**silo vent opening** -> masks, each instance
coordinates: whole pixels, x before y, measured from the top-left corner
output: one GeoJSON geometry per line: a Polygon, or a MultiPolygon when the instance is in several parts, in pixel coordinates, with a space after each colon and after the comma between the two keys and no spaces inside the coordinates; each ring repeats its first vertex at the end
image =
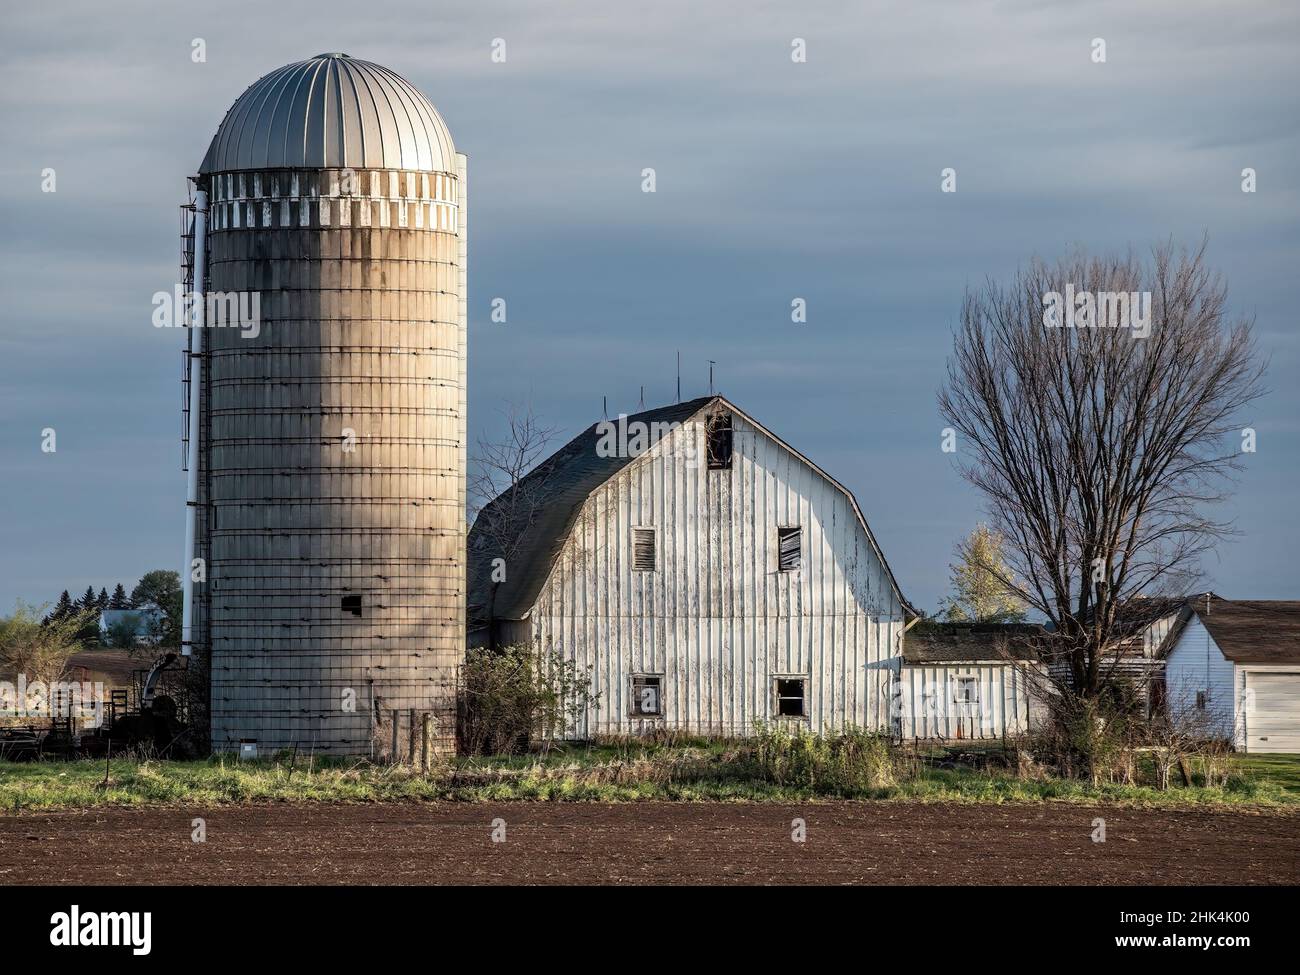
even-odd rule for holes
{"type": "Polygon", "coordinates": [[[348,612],[357,617],[362,617],[362,597],[358,594],[343,595],[341,599],[341,608],[344,612],[348,612]]]}

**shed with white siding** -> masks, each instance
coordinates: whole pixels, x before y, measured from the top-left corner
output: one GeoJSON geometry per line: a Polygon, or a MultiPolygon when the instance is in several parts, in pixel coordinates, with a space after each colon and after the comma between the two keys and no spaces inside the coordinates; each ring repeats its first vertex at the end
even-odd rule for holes
{"type": "Polygon", "coordinates": [[[1165,661],[1166,698],[1172,714],[1194,715],[1199,712],[1208,727],[1245,752],[1300,752],[1300,601],[1227,600],[1212,594],[1191,598],[1176,630],[1170,634],[1170,646],[1165,661]]]}
{"type": "Polygon", "coordinates": [[[1047,687],[1039,652],[1047,631],[1037,624],[940,624],[927,621],[908,631],[904,638],[903,662],[895,704],[895,734],[905,739],[938,740],[1004,739],[1023,735],[1041,723],[1047,687]]]}
{"type": "Polygon", "coordinates": [[[593,425],[481,511],[469,538],[471,643],[525,643],[560,654],[591,672],[601,705],[571,730],[575,737],[640,734],[660,729],[722,736],[747,735],[759,723],[783,723],[827,732],[851,726],[890,731],[891,697],[900,670],[903,630],[917,615],[903,596],[853,496],[844,486],[732,403],[716,395],[593,425]]]}

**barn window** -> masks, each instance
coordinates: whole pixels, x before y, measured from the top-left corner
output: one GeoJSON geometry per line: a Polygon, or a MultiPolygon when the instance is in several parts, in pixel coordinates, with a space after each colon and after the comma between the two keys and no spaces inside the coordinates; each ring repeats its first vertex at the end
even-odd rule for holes
{"type": "Polygon", "coordinates": [[[663,716],[662,690],[662,675],[634,674],[631,679],[631,699],[629,713],[631,717],[644,717],[663,716]]]}
{"type": "Polygon", "coordinates": [[[732,415],[727,412],[719,412],[711,415],[707,421],[707,469],[712,470],[730,470],[732,465],[733,435],[732,415]]]}
{"type": "Polygon", "coordinates": [[[779,571],[785,572],[799,569],[801,565],[801,547],[802,531],[801,527],[783,527],[778,529],[779,565],[779,571]]]}
{"type": "Polygon", "coordinates": [[[805,717],[805,678],[775,678],[775,696],[776,712],[778,716],[787,717],[805,717]]]}
{"type": "Polygon", "coordinates": [[[954,696],[954,702],[960,704],[976,704],[979,700],[979,690],[978,677],[958,677],[956,684],[954,696]]]}
{"type": "Polygon", "coordinates": [[[341,611],[348,612],[357,617],[362,616],[362,597],[357,593],[352,595],[343,595],[341,599],[341,611]]]}
{"type": "Polygon", "coordinates": [[[1207,692],[1203,690],[1198,690],[1196,697],[1196,706],[1198,710],[1205,710],[1207,705],[1207,692]]]}
{"type": "Polygon", "coordinates": [[[633,528],[632,532],[633,540],[633,570],[641,572],[653,572],[656,568],[656,533],[654,529],[644,528],[633,528]]]}

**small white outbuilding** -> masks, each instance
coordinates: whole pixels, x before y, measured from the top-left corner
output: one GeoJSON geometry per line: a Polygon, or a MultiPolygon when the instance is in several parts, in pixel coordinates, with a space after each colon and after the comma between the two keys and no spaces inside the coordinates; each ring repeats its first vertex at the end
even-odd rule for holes
{"type": "Polygon", "coordinates": [[[1211,593],[1190,599],[1175,631],[1170,634],[1165,664],[1166,695],[1171,713],[1202,716],[1207,728],[1231,740],[1238,750],[1249,752],[1300,753],[1300,601],[1227,600],[1211,593]]]}
{"type": "Polygon", "coordinates": [[[1046,670],[1038,653],[1047,632],[1037,624],[1006,624],[940,623],[925,621],[906,631],[904,636],[903,661],[894,699],[894,735],[903,739],[951,741],[1012,738],[1024,735],[1042,724],[1045,710],[1046,670]]]}

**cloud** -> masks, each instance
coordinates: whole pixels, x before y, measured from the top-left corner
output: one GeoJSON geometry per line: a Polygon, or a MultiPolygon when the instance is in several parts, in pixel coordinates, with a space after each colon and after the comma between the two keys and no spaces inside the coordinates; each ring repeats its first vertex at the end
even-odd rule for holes
{"type": "MultiPolygon", "coordinates": [[[[1260,429],[1300,413],[1291,285],[1300,251],[1295,49],[1300,13],[1293,3],[1097,2],[787,3],[670,1],[633,7],[583,0],[558,7],[517,1],[455,7],[402,0],[377,10],[331,2],[234,2],[215,7],[55,0],[8,10],[1,46],[0,285],[5,298],[0,343],[0,467],[8,473],[0,549],[25,554],[0,563],[0,600],[53,598],[73,577],[110,583],[177,560],[183,480],[177,468],[180,336],[148,327],[149,297],[177,275],[177,205],[225,110],[256,77],[286,62],[334,49],[389,65],[431,95],[471,162],[471,433],[491,429],[499,401],[530,389],[539,410],[568,433],[594,421],[603,394],[622,407],[673,396],[676,350],[684,357],[684,396],[703,391],[711,358],[721,387],[855,490],[909,596],[930,607],[941,595],[952,545],[979,504],[938,455],[933,395],[964,287],[1075,243],[1106,250],[1210,233],[1212,259],[1228,276],[1235,308],[1257,316],[1276,391],[1261,407],[1260,429]],[[60,424],[60,475],[33,452],[38,430],[60,424]],[[810,321],[797,332],[787,317],[792,296],[808,299],[810,321]],[[486,324],[490,297],[509,299],[510,324],[486,324]],[[80,527],[96,525],[93,548],[61,519],[73,507],[80,527]],[[1242,167],[1258,169],[1260,193],[1239,193],[1242,167]],[[940,169],[957,168],[958,194],[939,194],[940,169]],[[40,193],[39,172],[56,167],[58,193],[40,193]],[[640,192],[642,168],[657,169],[658,193],[640,192]],[[793,37],[807,40],[807,64],[789,60],[793,37]],[[1107,63],[1089,60],[1092,38],[1107,39],[1107,63]],[[207,63],[190,61],[193,37],[207,41],[207,63]],[[506,64],[488,58],[495,37],[507,40],[506,64]]],[[[1282,486],[1295,483],[1297,457],[1263,445],[1250,472],[1256,514],[1273,524],[1212,567],[1238,595],[1286,596],[1295,533],[1282,486]]]]}

